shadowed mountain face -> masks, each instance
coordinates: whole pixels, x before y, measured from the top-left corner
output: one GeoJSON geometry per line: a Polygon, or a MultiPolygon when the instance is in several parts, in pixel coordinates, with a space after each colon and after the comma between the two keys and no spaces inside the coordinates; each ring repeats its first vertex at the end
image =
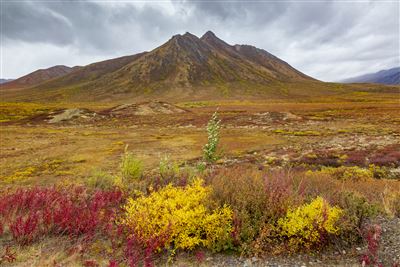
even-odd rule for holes
{"type": "Polygon", "coordinates": [[[43,82],[59,77],[63,76],[80,67],[71,68],[66,66],[61,65],[57,65],[46,69],[40,69],[29,74],[19,78],[6,83],[1,87],[5,89],[20,88],[25,88],[37,85],[43,82]]]}
{"type": "Polygon", "coordinates": [[[304,74],[292,67],[287,63],[264,50],[248,45],[229,45],[209,31],[200,38],[190,33],[174,36],[164,44],[149,52],[107,60],[82,67],[77,67],[73,70],[67,67],[56,66],[47,70],[40,70],[10,83],[14,88],[18,86],[25,87],[30,84],[30,88],[21,90],[13,94],[3,94],[4,98],[17,100],[70,101],[119,101],[129,99],[200,100],[200,99],[233,98],[237,99],[266,97],[271,98],[304,97],[316,95],[328,95],[346,92],[344,88],[320,82],[304,74]],[[54,68],[59,71],[52,76],[48,73],[54,68]],[[31,76],[39,76],[35,80],[31,76]]]}
{"type": "Polygon", "coordinates": [[[396,85],[400,84],[400,67],[396,67],[398,68],[394,68],[387,70],[382,70],[378,72],[374,73],[367,74],[360,76],[355,77],[346,79],[341,82],[350,83],[375,83],[391,85],[396,85]]]}

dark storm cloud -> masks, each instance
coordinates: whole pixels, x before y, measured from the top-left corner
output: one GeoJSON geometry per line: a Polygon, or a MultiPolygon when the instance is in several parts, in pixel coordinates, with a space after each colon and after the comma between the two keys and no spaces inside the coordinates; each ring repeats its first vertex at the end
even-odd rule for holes
{"type": "Polygon", "coordinates": [[[2,70],[2,77],[15,77],[47,65],[64,64],[85,64],[110,57],[131,54],[155,48],[177,33],[188,31],[200,35],[210,29],[229,43],[248,43],[267,50],[308,74],[324,80],[335,80],[361,73],[399,65],[399,5],[398,1],[388,2],[365,1],[361,2],[327,1],[310,2],[280,1],[173,1],[169,2],[87,1],[37,1],[15,2],[2,2],[2,45],[3,49],[2,70]],[[24,60],[23,68],[18,62],[24,60]]]}
{"type": "Polygon", "coordinates": [[[2,5],[1,14],[3,26],[1,33],[4,39],[18,40],[30,42],[51,42],[57,44],[64,44],[70,42],[74,37],[72,28],[69,24],[65,17],[61,17],[56,14],[50,9],[44,6],[30,2],[4,2],[2,5]]]}

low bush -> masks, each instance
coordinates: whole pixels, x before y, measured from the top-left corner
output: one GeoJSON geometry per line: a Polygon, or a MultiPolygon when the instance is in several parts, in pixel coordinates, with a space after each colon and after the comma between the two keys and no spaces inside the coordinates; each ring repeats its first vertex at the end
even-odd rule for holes
{"type": "Polygon", "coordinates": [[[213,189],[212,200],[217,205],[229,205],[234,211],[235,240],[242,253],[254,253],[253,242],[260,234],[260,230],[267,224],[274,224],[277,220],[285,215],[289,207],[299,205],[304,201],[302,182],[295,179],[290,175],[282,171],[269,172],[265,173],[251,167],[241,166],[242,167],[224,168],[217,171],[208,177],[207,181],[213,189]]]}
{"type": "Polygon", "coordinates": [[[366,198],[361,195],[362,194],[355,192],[345,191],[339,193],[336,201],[338,206],[343,209],[343,215],[340,224],[341,226],[340,241],[348,245],[354,243],[361,241],[362,236],[361,231],[369,221],[373,218],[380,212],[379,208],[376,204],[372,204],[368,202],[366,198]]]}
{"type": "Polygon", "coordinates": [[[317,151],[314,153],[302,156],[299,160],[296,161],[296,163],[301,164],[320,166],[338,167],[341,165],[343,160],[340,155],[335,154],[329,151],[317,151]]]}
{"type": "Polygon", "coordinates": [[[85,184],[89,187],[94,188],[98,188],[104,190],[108,190],[112,189],[117,185],[116,180],[116,178],[112,175],[111,174],[101,170],[96,170],[85,180],[85,184]]]}
{"type": "Polygon", "coordinates": [[[134,157],[132,153],[128,152],[126,147],[124,155],[123,154],[120,166],[122,182],[128,184],[141,178],[143,174],[143,169],[144,169],[142,161],[134,157]]]}
{"type": "MultiPolygon", "coordinates": [[[[378,225],[371,225],[367,227],[364,230],[363,236],[367,244],[367,251],[366,251],[361,255],[360,262],[362,266],[376,266],[380,267],[383,266],[379,258],[379,254],[378,253],[381,240],[382,228],[378,225]]],[[[394,262],[393,266],[397,266],[396,262],[395,264],[394,262]]]]}
{"type": "Polygon", "coordinates": [[[60,189],[54,188],[35,188],[22,190],[3,195],[0,199],[0,218],[4,225],[3,234],[4,235],[10,232],[15,240],[22,245],[28,244],[40,237],[51,235],[66,235],[72,237],[82,236],[91,237],[98,231],[104,230],[119,209],[122,199],[122,194],[119,190],[113,191],[101,191],[89,192],[81,187],[60,189]]]}
{"type": "Polygon", "coordinates": [[[212,201],[216,206],[229,205],[233,209],[235,216],[235,226],[237,229],[237,236],[235,236],[236,241],[242,248],[242,250],[249,250],[249,244],[258,234],[260,228],[264,220],[264,214],[267,209],[266,205],[266,196],[264,190],[264,181],[262,175],[259,171],[245,168],[243,167],[220,169],[208,177],[208,182],[213,189],[212,194],[212,201]]]}
{"type": "Polygon", "coordinates": [[[312,201],[312,202],[293,209],[289,209],[285,217],[278,220],[278,227],[280,231],[280,236],[288,239],[288,243],[290,250],[298,250],[303,247],[309,248],[318,246],[325,243],[329,235],[338,235],[340,228],[336,225],[342,215],[343,210],[337,207],[331,207],[322,197],[318,197],[312,201]]]}
{"type": "MultiPolygon", "coordinates": [[[[196,180],[192,184],[182,188],[170,185],[146,196],[141,196],[137,199],[129,198],[126,205],[124,206],[125,214],[121,219],[120,224],[127,226],[130,230],[133,236],[141,240],[147,240],[164,237],[165,241],[159,244],[171,248],[172,252],[178,249],[192,249],[198,246],[203,246],[217,251],[230,248],[232,225],[232,211],[229,207],[225,206],[213,210],[209,210],[206,205],[212,188],[203,186],[201,180],[196,180]]],[[[161,249],[165,247],[157,247],[156,249],[161,249]]]]}
{"type": "Polygon", "coordinates": [[[361,168],[356,166],[352,167],[342,166],[337,168],[329,167],[322,167],[321,170],[317,171],[310,171],[307,173],[311,174],[313,173],[317,175],[324,174],[326,174],[330,176],[339,180],[363,181],[366,181],[371,179],[374,178],[374,174],[372,170],[368,169],[361,168]]]}
{"type": "Polygon", "coordinates": [[[399,167],[400,165],[400,146],[398,145],[389,145],[373,153],[372,154],[369,158],[369,163],[372,164],[379,166],[399,167]]]}
{"type": "Polygon", "coordinates": [[[13,191],[3,188],[0,197],[0,238],[12,239],[18,244],[27,245],[47,237],[67,237],[73,241],[91,245],[97,252],[109,256],[113,261],[131,266],[151,266],[159,251],[169,252],[171,256],[178,250],[192,250],[198,247],[204,247],[216,251],[232,249],[245,254],[286,253],[301,250],[312,252],[326,245],[352,245],[361,240],[361,229],[378,213],[400,216],[400,185],[398,181],[385,179],[371,179],[372,170],[349,167],[329,168],[306,173],[298,170],[261,170],[251,165],[225,167],[221,166],[198,170],[188,167],[180,167],[168,161],[160,163],[160,169],[152,173],[123,179],[121,175],[113,176],[99,171],[86,181],[87,188],[79,186],[20,189],[13,191]],[[204,176],[204,183],[197,176],[204,176]],[[371,172],[364,178],[365,171],[371,172]]]}
{"type": "Polygon", "coordinates": [[[177,162],[173,162],[166,156],[160,160],[159,167],[159,173],[162,179],[165,180],[170,180],[174,178],[179,176],[180,172],[180,168],[177,162]]]}

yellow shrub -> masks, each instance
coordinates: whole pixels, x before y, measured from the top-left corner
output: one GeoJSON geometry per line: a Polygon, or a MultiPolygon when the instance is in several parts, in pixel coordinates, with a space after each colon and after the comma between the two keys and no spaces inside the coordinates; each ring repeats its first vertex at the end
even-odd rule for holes
{"type": "Polygon", "coordinates": [[[331,167],[324,167],[319,171],[309,171],[308,170],[307,175],[313,175],[311,174],[320,175],[329,175],[337,179],[342,180],[361,181],[365,181],[373,179],[374,175],[373,171],[370,169],[366,169],[355,166],[351,167],[342,166],[337,168],[331,167]]]}
{"type": "Polygon", "coordinates": [[[3,180],[8,183],[11,183],[19,181],[32,177],[35,172],[37,171],[35,167],[27,167],[27,168],[23,170],[17,171],[13,174],[9,176],[4,178],[3,180]]]}
{"type": "Polygon", "coordinates": [[[223,250],[230,242],[230,235],[232,231],[232,210],[227,206],[211,211],[206,208],[205,203],[209,197],[211,189],[202,185],[203,180],[196,180],[190,185],[185,188],[181,188],[170,185],[156,192],[151,193],[149,196],[141,196],[136,199],[130,198],[124,208],[126,213],[120,222],[132,229],[135,235],[144,240],[148,240],[152,238],[162,236],[168,233],[169,238],[166,243],[175,245],[173,251],[177,249],[192,249],[197,246],[203,246],[217,250],[223,250]]]}
{"type": "Polygon", "coordinates": [[[296,250],[302,246],[308,248],[321,242],[321,234],[338,234],[339,228],[335,225],[341,216],[343,211],[337,207],[331,207],[322,197],[318,197],[309,204],[305,204],[295,209],[290,209],[287,213],[285,218],[281,218],[278,222],[278,226],[280,227],[281,231],[280,235],[283,237],[289,238],[289,244],[292,249],[296,250]]]}

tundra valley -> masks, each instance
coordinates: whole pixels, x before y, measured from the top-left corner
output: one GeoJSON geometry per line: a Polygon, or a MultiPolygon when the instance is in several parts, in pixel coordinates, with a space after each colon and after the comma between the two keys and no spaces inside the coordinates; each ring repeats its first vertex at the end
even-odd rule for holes
{"type": "Polygon", "coordinates": [[[201,38],[189,33],[174,35],[165,43],[151,51],[75,67],[58,66],[38,70],[27,75],[1,84],[0,121],[0,266],[365,266],[400,266],[400,86],[394,77],[394,84],[322,82],[301,72],[269,52],[250,45],[230,45],[208,30],[201,38]]]}

